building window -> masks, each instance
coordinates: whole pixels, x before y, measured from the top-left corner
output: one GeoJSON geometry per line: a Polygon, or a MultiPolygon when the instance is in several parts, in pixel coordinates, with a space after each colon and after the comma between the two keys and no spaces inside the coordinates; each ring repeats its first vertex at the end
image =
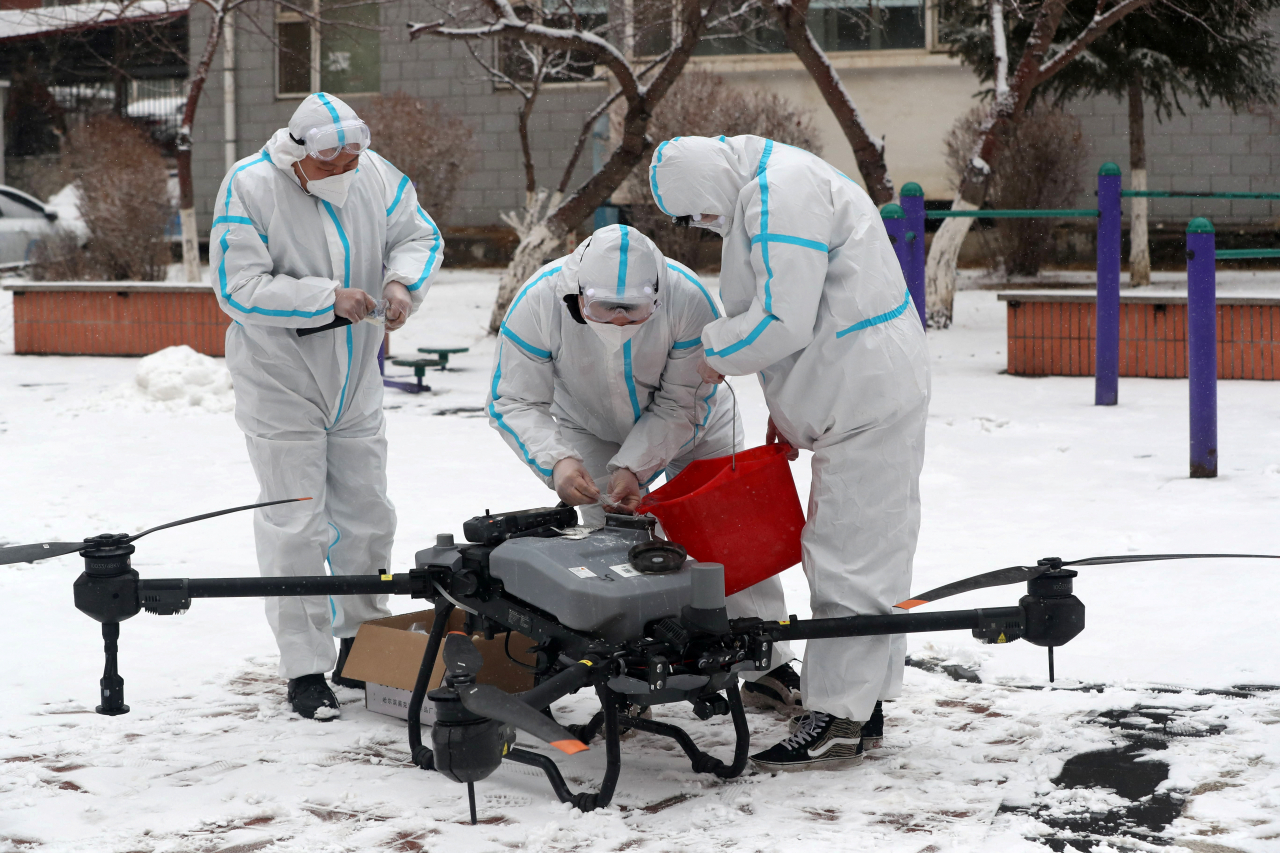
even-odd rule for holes
{"type": "MultiPolygon", "coordinates": [[[[827,52],[909,49],[926,48],[926,9],[924,0],[813,0],[809,8],[808,24],[820,47],[827,52]]],[[[711,37],[703,40],[695,52],[699,55],[717,55],[788,52],[784,38],[772,21],[772,12],[767,7],[758,10],[756,20],[734,33],[709,33],[711,37]]]]}
{"type": "Polygon", "coordinates": [[[379,6],[375,4],[352,5],[346,0],[311,0],[314,13],[326,22],[320,25],[293,10],[279,9],[276,20],[277,46],[277,90],[280,97],[302,96],[321,90],[338,94],[375,93],[380,91],[380,33],[375,29],[379,24],[379,6]]]}

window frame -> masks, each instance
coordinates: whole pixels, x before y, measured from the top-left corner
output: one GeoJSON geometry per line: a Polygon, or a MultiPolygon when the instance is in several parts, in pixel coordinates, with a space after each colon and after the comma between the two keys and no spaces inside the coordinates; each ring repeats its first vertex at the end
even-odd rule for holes
{"type": "MultiPolygon", "coordinates": [[[[322,90],[322,75],[321,62],[323,43],[321,28],[312,20],[297,12],[277,6],[275,18],[275,63],[273,72],[275,77],[275,96],[277,100],[301,100],[313,93],[322,90]],[[307,23],[310,38],[309,43],[309,90],[305,92],[286,92],[281,89],[280,59],[281,49],[278,25],[283,23],[288,24],[307,23]]],[[[344,91],[334,93],[347,97],[370,96],[380,94],[381,82],[381,32],[371,31],[377,35],[379,43],[379,90],[344,91]]],[[[312,14],[319,18],[321,11],[321,0],[311,0],[312,14]]]]}

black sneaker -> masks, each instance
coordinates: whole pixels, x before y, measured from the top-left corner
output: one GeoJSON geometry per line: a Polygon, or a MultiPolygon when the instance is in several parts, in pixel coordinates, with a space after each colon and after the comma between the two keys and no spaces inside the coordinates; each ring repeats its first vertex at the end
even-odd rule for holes
{"type": "Polygon", "coordinates": [[[756,767],[767,772],[783,772],[818,769],[832,770],[845,768],[862,762],[862,750],[861,723],[815,711],[809,711],[800,718],[794,734],[772,747],[751,757],[756,767]]]}
{"type": "Polygon", "coordinates": [[[341,675],[355,638],[341,638],[339,644],[339,651],[336,665],[329,679],[336,685],[356,689],[365,689],[365,681],[343,677],[341,675]]]}
{"type": "Polygon", "coordinates": [[[289,680],[287,696],[294,710],[304,718],[326,721],[337,718],[340,714],[338,701],[322,673],[303,676],[289,680]]]}
{"type": "Polygon", "coordinates": [[[882,702],[878,700],[868,721],[862,724],[863,750],[874,749],[881,747],[884,730],[884,718],[882,702]]]}
{"type": "Polygon", "coordinates": [[[744,682],[742,688],[742,696],[745,706],[771,709],[776,711],[789,712],[801,710],[803,706],[800,685],[800,677],[788,662],[777,667],[755,681],[744,682]]]}
{"type": "MultiPolygon", "coordinates": [[[[879,748],[882,744],[884,724],[882,701],[878,700],[874,707],[870,720],[862,724],[861,730],[864,750],[879,748]]],[[[794,734],[804,715],[800,715],[791,719],[789,723],[789,732],[794,734]]]]}

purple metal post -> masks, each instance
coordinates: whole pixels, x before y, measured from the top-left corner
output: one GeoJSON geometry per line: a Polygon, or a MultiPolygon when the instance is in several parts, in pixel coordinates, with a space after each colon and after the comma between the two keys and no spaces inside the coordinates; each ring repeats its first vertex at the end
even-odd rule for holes
{"type": "Polygon", "coordinates": [[[890,203],[883,206],[880,211],[883,223],[892,243],[894,251],[905,278],[909,261],[909,248],[905,240],[906,226],[903,210],[898,204],[890,203]]]}
{"type": "Polygon", "coordinates": [[[1187,313],[1187,339],[1190,427],[1190,477],[1195,478],[1212,478],[1217,476],[1217,358],[1216,263],[1214,230],[1210,220],[1196,217],[1189,223],[1187,232],[1188,306],[1187,313]]]}
{"type": "Polygon", "coordinates": [[[925,221],[924,194],[920,185],[914,182],[909,182],[903,186],[900,195],[901,205],[905,215],[906,234],[905,241],[909,250],[907,262],[903,264],[904,273],[911,296],[919,314],[922,323],[927,329],[925,294],[925,221]]]}
{"type": "Polygon", "coordinates": [[[1099,170],[1097,182],[1098,215],[1097,238],[1097,281],[1095,327],[1095,405],[1116,405],[1118,400],[1119,334],[1119,285],[1121,258],[1121,172],[1116,164],[1107,161],[1099,170]]]}

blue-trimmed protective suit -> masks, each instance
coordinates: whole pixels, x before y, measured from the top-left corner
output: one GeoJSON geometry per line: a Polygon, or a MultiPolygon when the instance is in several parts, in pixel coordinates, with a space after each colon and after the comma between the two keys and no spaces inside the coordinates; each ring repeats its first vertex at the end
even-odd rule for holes
{"type": "MultiPolygon", "coordinates": [[[[386,492],[386,446],[378,356],[383,327],[365,322],[300,338],[294,330],[331,322],[336,288],[361,288],[377,299],[388,280],[406,284],[416,310],[442,257],[443,243],[439,230],[420,207],[410,180],[372,151],[365,151],[341,208],[305,193],[291,166],[305,151],[290,140],[321,124],[356,118],[354,111],[337,98],[319,92],[305,99],[286,128],[278,131],[263,150],[233,166],[216,196],[210,243],[212,281],[220,306],[233,320],[226,337],[227,365],[234,379],[237,424],[243,429],[263,500],[311,496],[312,501],[256,510],[254,524],[259,567],[264,576],[319,575],[328,567],[336,575],[386,572],[397,518],[386,492]]],[[[372,595],[332,598],[267,598],[266,611],[281,652],[281,673],[286,679],[331,670],[336,662],[333,636],[352,636],[361,622],[390,614],[383,601],[372,595]]]]}
{"type": "MultiPolygon", "coordinates": [[[[812,486],[802,544],[814,618],[891,613],[891,605],[907,598],[920,519],[919,485],[930,384],[925,338],[892,246],[873,201],[852,180],[813,154],[757,136],[676,138],[659,144],[650,163],[650,184],[655,200],[668,215],[724,215],[720,291],[727,316],[705,326],[702,336],[707,363],[725,375],[759,374],[772,420],[788,443],[813,452],[812,486]]],[[[859,721],[868,721],[875,702],[899,693],[906,641],[899,636],[816,640],[808,642],[801,681],[805,707],[859,721]]]]}
{"type": "MultiPolygon", "coordinates": [[[[723,387],[700,383],[696,360],[705,326],[722,315],[716,300],[690,269],[665,257],[649,239],[632,227],[617,225],[599,229],[572,254],[545,265],[518,291],[501,328],[487,403],[490,424],[537,477],[552,487],[552,468],[563,458],[578,458],[604,493],[610,473],[622,467],[633,471],[644,488],[663,474],[672,479],[692,460],[725,456],[741,444],[741,420],[735,437],[733,399],[723,387]],[[629,340],[612,352],[587,326],[575,321],[563,299],[589,287],[635,292],[657,280],[658,307],[629,340]]],[[[780,580],[776,577],[728,599],[731,617],[788,618],[780,580]]],[[[580,507],[586,523],[603,524],[603,510],[598,506],[580,507]]],[[[775,666],[792,658],[785,643],[775,651],[775,666]]]]}

